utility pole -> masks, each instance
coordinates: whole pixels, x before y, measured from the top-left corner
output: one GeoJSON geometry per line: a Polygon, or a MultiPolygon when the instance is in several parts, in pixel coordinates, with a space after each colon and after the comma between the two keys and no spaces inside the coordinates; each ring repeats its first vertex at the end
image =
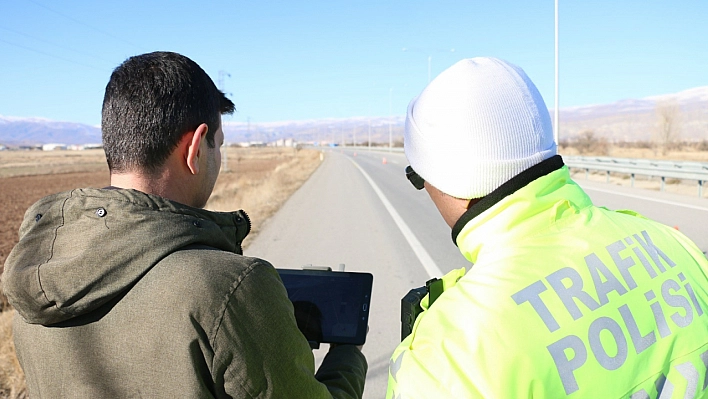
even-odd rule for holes
{"type": "Polygon", "coordinates": [[[392,152],[392,97],[393,87],[391,87],[389,93],[389,124],[388,122],[389,128],[389,152],[392,152]]]}
{"type": "Polygon", "coordinates": [[[554,139],[557,146],[559,146],[559,45],[558,47],[559,38],[558,21],[559,17],[558,4],[558,0],[555,0],[555,91],[554,130],[554,139]]]}
{"type": "Polygon", "coordinates": [[[427,53],[428,55],[427,59],[428,73],[428,83],[430,83],[432,76],[431,66],[432,60],[432,53],[455,53],[455,48],[448,49],[436,48],[433,49],[429,48],[424,49],[420,48],[411,48],[405,47],[401,50],[404,52],[412,52],[427,53]]]}
{"type": "Polygon", "coordinates": [[[371,120],[369,117],[368,123],[369,127],[368,132],[368,147],[370,150],[371,144],[371,120]]]}
{"type": "Polygon", "coordinates": [[[227,93],[225,87],[225,79],[226,77],[230,78],[231,77],[230,73],[227,72],[222,70],[219,70],[218,75],[218,79],[217,83],[219,90],[223,92],[226,95],[231,97],[232,93],[227,93]]]}
{"type": "MultiPolygon", "coordinates": [[[[222,171],[227,172],[229,171],[228,158],[228,145],[225,139],[221,147],[222,156],[222,171]]],[[[226,95],[230,96],[231,93],[226,94],[224,78],[232,76],[227,72],[219,69],[218,76],[218,87],[220,91],[226,95]]],[[[224,130],[222,125],[222,131],[224,130]]]]}
{"type": "Polygon", "coordinates": [[[429,55],[428,58],[428,83],[430,83],[431,79],[431,65],[432,55],[429,55]]]}

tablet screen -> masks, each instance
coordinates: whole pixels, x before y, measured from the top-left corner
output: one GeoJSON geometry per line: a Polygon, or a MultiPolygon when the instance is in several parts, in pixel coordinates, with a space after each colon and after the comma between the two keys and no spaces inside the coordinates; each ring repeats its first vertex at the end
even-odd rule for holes
{"type": "Polygon", "coordinates": [[[311,270],[277,269],[280,275],[293,305],[298,326],[309,341],[324,343],[350,344],[361,345],[365,342],[373,277],[370,273],[339,272],[311,270]]]}

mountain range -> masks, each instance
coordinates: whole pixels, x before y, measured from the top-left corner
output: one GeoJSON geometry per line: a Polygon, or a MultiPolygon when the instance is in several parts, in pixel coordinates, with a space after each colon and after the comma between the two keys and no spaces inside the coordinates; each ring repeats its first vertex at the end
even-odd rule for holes
{"type": "MultiPolygon", "coordinates": [[[[641,99],[628,99],[606,104],[560,108],[560,140],[571,140],[582,132],[590,130],[598,137],[604,137],[611,141],[649,141],[658,129],[657,108],[664,104],[674,104],[680,111],[677,116],[679,129],[679,137],[684,140],[708,140],[708,85],[670,94],[648,97],[641,99]]],[[[282,139],[292,138],[299,142],[362,144],[367,143],[370,136],[373,143],[389,144],[389,139],[395,143],[402,141],[404,116],[385,117],[355,117],[339,119],[325,119],[256,123],[225,121],[223,128],[227,142],[256,142],[267,143],[282,139]]],[[[101,142],[100,127],[77,123],[56,121],[40,118],[19,118],[0,115],[0,145],[9,146],[34,145],[51,143],[72,144],[92,144],[101,142]]]]}
{"type": "Polygon", "coordinates": [[[101,142],[101,131],[99,127],[79,123],[58,121],[42,118],[27,118],[9,117],[0,115],[0,145],[13,146],[46,144],[50,143],[71,144],[81,145],[82,144],[92,144],[101,142]]]}
{"type": "Polygon", "coordinates": [[[571,139],[588,130],[592,131],[599,137],[603,137],[611,141],[619,142],[624,141],[650,141],[657,133],[659,123],[658,109],[662,107],[668,108],[675,107],[677,111],[675,116],[678,130],[678,136],[681,140],[694,141],[708,140],[708,86],[703,86],[682,91],[677,93],[647,97],[642,99],[627,99],[607,104],[560,108],[560,136],[562,141],[563,137],[571,139]]]}

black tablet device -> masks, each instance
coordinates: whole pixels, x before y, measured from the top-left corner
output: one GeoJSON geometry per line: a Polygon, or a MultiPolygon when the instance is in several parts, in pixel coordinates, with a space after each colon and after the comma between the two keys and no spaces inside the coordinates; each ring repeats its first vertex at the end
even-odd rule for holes
{"type": "Polygon", "coordinates": [[[299,328],[310,342],[363,345],[366,339],[373,277],[370,273],[324,271],[316,270],[277,269],[288,293],[289,298],[293,304],[296,318],[299,328]]]}

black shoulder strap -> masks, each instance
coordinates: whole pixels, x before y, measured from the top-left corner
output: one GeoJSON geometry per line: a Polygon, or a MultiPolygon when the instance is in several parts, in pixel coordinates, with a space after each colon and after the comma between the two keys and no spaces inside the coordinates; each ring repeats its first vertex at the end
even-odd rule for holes
{"type": "Polygon", "coordinates": [[[435,301],[444,291],[443,280],[438,278],[434,278],[427,281],[425,285],[429,295],[429,299],[428,306],[430,308],[435,301]]]}

